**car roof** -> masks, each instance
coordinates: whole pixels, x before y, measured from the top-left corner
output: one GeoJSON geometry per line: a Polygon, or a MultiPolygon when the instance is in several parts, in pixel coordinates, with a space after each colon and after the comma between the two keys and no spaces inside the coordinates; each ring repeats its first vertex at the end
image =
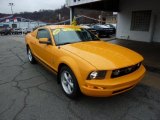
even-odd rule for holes
{"type": "Polygon", "coordinates": [[[83,28],[92,28],[86,25],[79,25],[83,28]]]}
{"type": "Polygon", "coordinates": [[[104,28],[109,28],[107,26],[98,24],[99,25],[94,25],[97,26],[104,28]]]}
{"type": "Polygon", "coordinates": [[[47,26],[39,27],[40,28],[46,28],[51,29],[64,28],[82,28],[79,26],[67,25],[45,25],[47,26]]]}

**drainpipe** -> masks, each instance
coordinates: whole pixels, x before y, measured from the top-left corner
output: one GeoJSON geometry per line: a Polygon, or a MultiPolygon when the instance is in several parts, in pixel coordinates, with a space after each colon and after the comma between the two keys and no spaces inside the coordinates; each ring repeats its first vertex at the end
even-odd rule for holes
{"type": "Polygon", "coordinates": [[[74,16],[74,8],[72,7],[70,7],[70,25],[72,23],[74,16]]]}
{"type": "Polygon", "coordinates": [[[153,17],[151,25],[151,35],[150,42],[154,42],[154,38],[156,25],[157,21],[157,15],[153,15],[153,17]]]}

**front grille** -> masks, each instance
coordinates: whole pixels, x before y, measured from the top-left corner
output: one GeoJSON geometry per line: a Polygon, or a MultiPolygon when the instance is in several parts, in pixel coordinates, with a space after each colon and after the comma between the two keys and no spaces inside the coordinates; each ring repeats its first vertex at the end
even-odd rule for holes
{"type": "Polygon", "coordinates": [[[141,65],[141,63],[138,63],[138,64],[131,66],[119,69],[115,70],[112,71],[112,73],[111,78],[115,78],[129,74],[137,70],[141,65]]]}

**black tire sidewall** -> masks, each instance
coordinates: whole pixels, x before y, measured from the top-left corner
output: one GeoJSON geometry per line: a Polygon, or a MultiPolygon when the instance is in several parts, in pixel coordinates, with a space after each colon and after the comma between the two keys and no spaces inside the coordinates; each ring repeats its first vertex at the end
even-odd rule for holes
{"type": "MultiPolygon", "coordinates": [[[[32,64],[35,64],[36,62],[36,61],[34,57],[30,48],[28,48],[27,51],[27,56],[28,54],[29,50],[32,56],[32,60],[30,60],[28,61],[32,64]]],[[[28,57],[28,59],[29,59],[29,58],[28,57]]]]}

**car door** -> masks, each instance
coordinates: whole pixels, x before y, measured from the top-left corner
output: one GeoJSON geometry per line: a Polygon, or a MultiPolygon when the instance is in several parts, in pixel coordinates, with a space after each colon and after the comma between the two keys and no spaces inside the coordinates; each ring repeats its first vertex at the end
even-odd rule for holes
{"type": "Polygon", "coordinates": [[[52,64],[53,58],[52,52],[53,46],[50,33],[48,29],[39,29],[37,33],[37,35],[36,39],[37,39],[35,51],[39,59],[44,63],[50,66],[52,64]],[[48,38],[48,41],[52,42],[50,43],[52,44],[45,44],[39,43],[39,39],[42,38],[48,38]]]}

